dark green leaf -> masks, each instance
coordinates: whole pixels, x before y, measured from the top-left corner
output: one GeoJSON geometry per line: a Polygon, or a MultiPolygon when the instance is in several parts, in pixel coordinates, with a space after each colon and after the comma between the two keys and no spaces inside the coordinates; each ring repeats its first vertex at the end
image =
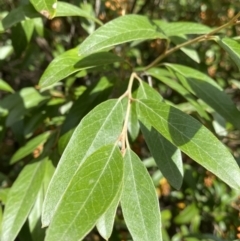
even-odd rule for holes
{"type": "Polygon", "coordinates": [[[30,4],[26,5],[23,5],[18,8],[13,9],[1,22],[3,27],[3,29],[0,29],[0,32],[9,28],[10,28],[15,25],[15,24],[20,22],[29,18],[36,18],[42,16],[33,8],[34,7],[30,4]]]}
{"type": "Polygon", "coordinates": [[[91,55],[84,58],[78,56],[77,49],[75,48],[76,49],[72,49],[65,52],[61,55],[55,58],[49,65],[41,77],[39,84],[42,88],[44,87],[48,87],[61,80],[72,74],[81,70],[86,69],[92,68],[98,66],[106,65],[111,63],[123,61],[123,59],[111,53],[105,52],[96,53],[91,55]],[[61,66],[60,70],[59,66],[61,66]]]}
{"type": "Polygon", "coordinates": [[[10,190],[4,212],[2,230],[2,234],[1,241],[14,241],[21,228],[26,220],[37,197],[42,181],[44,174],[45,167],[45,163],[46,159],[36,160],[30,164],[26,165],[13,185],[10,190]]]}
{"type": "Polygon", "coordinates": [[[90,156],[85,161],[73,176],[59,203],[57,210],[50,224],[45,241],[53,241],[57,240],[61,241],[66,240],[82,240],[87,233],[91,230],[101,216],[112,203],[122,187],[123,175],[123,158],[117,145],[108,145],[99,149],[90,156]]]}
{"type": "Polygon", "coordinates": [[[98,29],[85,40],[80,46],[79,50],[79,54],[83,56],[108,49],[116,45],[136,40],[141,40],[161,38],[167,38],[162,31],[155,23],[144,16],[136,15],[126,15],[115,19],[102,26],[98,29]]]}
{"type": "Polygon", "coordinates": [[[139,119],[144,121],[145,119],[160,133],[167,139],[179,148],[194,160],[216,175],[230,186],[236,189],[240,189],[240,171],[236,162],[225,146],[205,127],[195,119],[190,116],[171,106],[164,103],[150,100],[137,100],[137,107],[139,119]]]}
{"type": "Polygon", "coordinates": [[[134,241],[162,241],[161,232],[161,227],[160,210],[156,193],[152,180],[143,164],[139,158],[135,153],[128,149],[124,158],[124,183],[121,201],[121,203],[124,219],[134,241]]]}
{"type": "Polygon", "coordinates": [[[150,127],[152,126],[146,126],[146,122],[144,125],[141,125],[141,130],[144,136],[144,138],[153,157],[158,166],[159,170],[161,171],[164,176],[173,187],[179,190],[181,187],[183,179],[183,170],[182,159],[180,150],[176,147],[153,128],[150,127]]]}
{"type": "Polygon", "coordinates": [[[117,100],[110,100],[100,104],[96,107],[87,115],[83,119],[74,132],[63,154],[49,186],[44,204],[42,220],[43,226],[48,226],[53,215],[62,199],[65,192],[74,175],[81,167],[88,157],[88,156],[101,147],[108,144],[116,142],[121,132],[124,115],[125,111],[121,102],[117,100]]]}

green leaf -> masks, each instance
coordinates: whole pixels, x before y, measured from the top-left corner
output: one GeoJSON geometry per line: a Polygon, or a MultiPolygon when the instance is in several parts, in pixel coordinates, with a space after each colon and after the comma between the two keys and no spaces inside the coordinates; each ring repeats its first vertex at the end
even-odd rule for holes
{"type": "Polygon", "coordinates": [[[216,82],[206,75],[198,71],[185,66],[178,65],[174,64],[167,64],[168,68],[169,67],[178,73],[178,78],[182,83],[189,91],[195,95],[200,98],[221,115],[235,126],[240,129],[240,112],[227,94],[218,86],[216,82]]]}
{"type": "Polygon", "coordinates": [[[102,22],[96,18],[95,18],[82,9],[74,5],[70,4],[66,2],[62,2],[58,1],[57,5],[57,9],[56,12],[55,17],[61,17],[74,16],[78,16],[86,18],[92,20],[101,25],[102,25],[102,22]]]}
{"type": "Polygon", "coordinates": [[[5,80],[0,79],[0,90],[1,90],[9,92],[14,93],[14,91],[10,85],[4,81],[5,80]]]}
{"type": "Polygon", "coordinates": [[[194,97],[190,92],[177,82],[170,78],[163,75],[162,70],[163,69],[157,68],[153,68],[151,69],[150,69],[146,72],[149,74],[158,80],[159,80],[177,92],[181,95],[198,111],[199,115],[206,119],[206,120],[210,120],[210,119],[208,115],[202,106],[198,103],[194,97]]]}
{"type": "Polygon", "coordinates": [[[47,140],[52,132],[48,131],[46,132],[41,134],[28,141],[25,145],[17,150],[12,157],[10,161],[10,164],[13,164],[30,154],[39,146],[44,144],[47,140]]]}
{"type": "MultiPolygon", "coordinates": [[[[15,25],[15,24],[27,19],[32,18],[36,18],[41,16],[33,7],[31,4],[26,4],[28,5],[22,5],[19,7],[12,10],[1,22],[4,29],[5,30],[15,25]]],[[[1,28],[0,30],[1,32],[1,28]]]]}
{"type": "Polygon", "coordinates": [[[30,1],[36,10],[40,13],[47,18],[51,19],[52,18],[55,16],[57,5],[57,0],[30,0],[30,1]]]}
{"type": "Polygon", "coordinates": [[[159,20],[155,20],[154,23],[155,23],[162,29],[166,36],[170,37],[171,36],[185,35],[192,34],[205,34],[210,32],[211,30],[212,29],[207,26],[202,24],[191,22],[173,22],[169,23],[165,21],[159,20]]]}
{"type": "Polygon", "coordinates": [[[94,68],[93,67],[105,65],[117,62],[123,61],[123,59],[111,53],[105,52],[96,53],[91,55],[84,58],[78,56],[77,50],[76,48],[67,51],[53,60],[46,69],[40,79],[39,84],[41,88],[50,86],[59,81],[74,73],[84,69],[94,68]],[[60,70],[59,66],[61,66],[60,70]]]}
{"type": "MultiPolygon", "coordinates": [[[[200,58],[198,52],[193,48],[195,47],[188,46],[184,47],[183,47],[179,49],[183,52],[189,57],[193,60],[198,63],[200,63],[200,58]]],[[[187,40],[186,36],[182,35],[180,36],[173,36],[170,38],[172,42],[176,45],[182,44],[183,43],[187,41],[188,39],[187,40]]]]}
{"type": "Polygon", "coordinates": [[[110,237],[112,233],[114,222],[115,217],[117,208],[119,204],[122,192],[122,188],[120,188],[117,194],[112,202],[105,213],[103,214],[97,222],[96,226],[101,236],[106,240],[108,240],[110,237]]]}
{"type": "Polygon", "coordinates": [[[45,162],[46,158],[41,160],[36,160],[29,164],[24,167],[17,179],[12,186],[8,195],[7,201],[4,212],[2,228],[2,234],[1,241],[14,241],[21,228],[25,222],[37,197],[42,181],[44,174],[45,166],[45,162]]]}
{"type": "Polygon", "coordinates": [[[137,107],[139,119],[144,121],[145,119],[160,133],[173,144],[178,147],[194,160],[213,173],[233,188],[240,189],[240,171],[236,162],[225,146],[205,127],[195,119],[190,116],[171,106],[164,103],[150,100],[137,100],[137,107]]]}
{"type": "Polygon", "coordinates": [[[95,85],[88,87],[86,91],[81,95],[79,97],[74,103],[71,109],[67,115],[62,127],[60,135],[61,135],[58,142],[58,145],[60,153],[62,153],[70,139],[73,132],[75,128],[79,123],[82,118],[91,110],[97,105],[103,101],[105,101],[109,96],[113,86],[111,82],[105,77],[102,77],[95,85]]]}
{"type": "Polygon", "coordinates": [[[74,132],[59,162],[58,166],[50,183],[44,203],[42,220],[43,226],[48,226],[53,215],[62,199],[65,192],[68,187],[69,183],[71,183],[74,176],[78,171],[89,156],[96,150],[105,145],[116,142],[121,132],[125,111],[122,102],[115,100],[109,100],[102,103],[96,107],[84,117],[74,132]]]}
{"type": "Polygon", "coordinates": [[[115,19],[100,27],[92,34],[80,45],[79,54],[83,56],[88,55],[92,53],[102,51],[112,47],[119,44],[125,43],[130,41],[163,38],[165,39],[166,37],[162,31],[156,24],[144,16],[136,15],[126,15],[115,19]]]}
{"type": "Polygon", "coordinates": [[[156,193],[152,180],[149,174],[143,164],[139,158],[135,153],[128,149],[124,158],[124,183],[122,195],[121,199],[121,203],[124,219],[132,237],[134,241],[161,241],[161,227],[160,210],[156,193]]]}
{"type": "Polygon", "coordinates": [[[177,148],[170,142],[165,138],[162,135],[149,125],[146,125],[146,121],[143,126],[142,124],[141,126],[141,130],[144,136],[144,138],[153,157],[158,166],[159,170],[161,171],[164,176],[173,187],[179,190],[181,187],[183,180],[183,169],[181,153],[179,149],[177,148]]]}
{"type": "Polygon", "coordinates": [[[1,103],[1,106],[6,109],[11,110],[7,118],[6,123],[7,126],[10,126],[19,121],[28,110],[34,107],[38,107],[41,103],[42,102],[48,98],[39,94],[39,93],[36,89],[31,87],[21,89],[18,93],[15,93],[4,100],[4,103],[1,103]]]}
{"type": "Polygon", "coordinates": [[[90,156],[87,159],[76,172],[73,176],[62,198],[61,199],[56,212],[51,222],[47,232],[46,241],[53,241],[57,240],[61,241],[66,240],[82,240],[87,233],[93,228],[97,221],[112,203],[122,186],[123,174],[123,158],[117,145],[107,145],[99,149],[90,156]]]}
{"type": "Polygon", "coordinates": [[[226,37],[221,39],[219,38],[216,39],[217,43],[229,54],[231,58],[235,63],[238,67],[240,71],[240,44],[238,41],[226,37]]]}

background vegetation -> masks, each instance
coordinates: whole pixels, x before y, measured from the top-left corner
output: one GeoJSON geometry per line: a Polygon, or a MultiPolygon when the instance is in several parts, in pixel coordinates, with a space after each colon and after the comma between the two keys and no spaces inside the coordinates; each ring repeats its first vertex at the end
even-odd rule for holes
{"type": "MultiPolygon", "coordinates": [[[[69,131],[69,127],[64,124],[66,119],[71,120],[71,125],[75,125],[94,107],[103,101],[114,97],[118,97],[125,91],[131,70],[126,63],[117,63],[79,72],[66,77],[64,81],[38,95],[39,81],[46,68],[53,59],[68,50],[77,46],[100,25],[89,18],[74,16],[50,18],[36,17],[33,21],[17,23],[0,34],[0,195],[0,224],[2,219],[2,214],[9,190],[27,163],[33,159],[37,160],[44,150],[50,153],[52,161],[55,167],[66,145],[66,139],[61,142],[56,141],[69,131]],[[14,156],[18,150],[31,140],[40,135],[44,135],[25,151],[23,155],[14,156]],[[48,134],[53,130],[57,130],[55,135],[48,134]]],[[[152,177],[159,199],[161,209],[164,241],[231,240],[240,240],[239,204],[239,192],[233,190],[211,173],[191,160],[187,155],[183,155],[184,165],[184,177],[182,186],[180,190],[174,189],[163,176],[156,166],[145,143],[142,135],[133,131],[131,144],[134,151],[140,156],[152,177]]],[[[97,18],[105,23],[121,15],[132,13],[144,15],[154,19],[162,19],[170,22],[183,21],[190,21],[204,24],[213,28],[223,25],[236,15],[240,10],[240,2],[236,0],[156,0],[152,1],[142,0],[113,0],[105,1],[97,0],[81,1],[75,0],[67,2],[81,7],[87,15],[97,18]]],[[[237,107],[240,107],[240,74],[238,68],[221,47],[212,41],[204,41],[190,46],[188,56],[183,51],[177,51],[165,58],[165,62],[182,64],[197,69],[213,78],[233,100],[237,107]]],[[[199,120],[219,138],[229,149],[240,165],[240,132],[232,125],[215,112],[207,120],[199,116],[186,99],[175,90],[153,77],[151,80],[154,87],[165,99],[199,120]],[[222,121],[223,125],[218,124],[222,121]]],[[[133,67],[146,66],[164,52],[167,44],[164,40],[156,39],[130,45],[122,45],[115,48],[114,52],[129,62],[133,67]]],[[[38,193],[38,198],[29,217],[20,231],[16,240],[43,240],[45,229],[41,229],[41,224],[36,222],[34,217],[40,208],[43,197],[38,193]]],[[[124,222],[121,209],[118,209],[112,236],[109,240],[132,240],[124,222]]],[[[26,0],[16,1],[6,0],[0,2],[0,21],[12,10],[27,3],[26,0]]],[[[239,42],[240,25],[235,25],[220,31],[222,36],[234,37],[239,42]]],[[[102,240],[95,228],[84,240],[102,240]]],[[[49,165],[49,175],[46,179],[46,187],[54,167],[49,165]]]]}

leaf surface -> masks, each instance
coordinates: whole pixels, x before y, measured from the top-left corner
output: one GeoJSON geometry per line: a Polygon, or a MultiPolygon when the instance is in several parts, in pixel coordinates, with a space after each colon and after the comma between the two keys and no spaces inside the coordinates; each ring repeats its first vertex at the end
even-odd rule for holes
{"type": "Polygon", "coordinates": [[[232,124],[238,128],[240,128],[240,112],[227,94],[218,86],[216,82],[206,75],[198,71],[185,66],[178,65],[174,64],[166,64],[175,71],[181,75],[177,75],[179,79],[182,83],[189,91],[195,95],[200,98],[232,124]]]}
{"type": "Polygon", "coordinates": [[[77,53],[78,50],[76,48],[67,51],[62,54],[54,59],[48,66],[44,72],[40,79],[39,84],[41,88],[46,87],[48,87],[74,73],[84,69],[87,69],[112,63],[117,62],[123,61],[123,59],[111,53],[105,52],[96,53],[91,55],[84,58],[83,57],[79,57],[77,53]]]}
{"type": "Polygon", "coordinates": [[[60,240],[58,241],[71,240],[82,240],[87,233],[91,230],[101,216],[111,204],[121,188],[123,179],[123,158],[117,145],[107,145],[99,149],[90,156],[87,159],[77,171],[72,178],[61,200],[56,213],[54,215],[46,236],[46,241],[53,241],[60,240]]]}
{"type": "Polygon", "coordinates": [[[14,91],[10,85],[5,81],[2,79],[0,79],[0,90],[6,91],[9,92],[14,93],[14,91]]]}
{"type": "Polygon", "coordinates": [[[195,119],[190,116],[171,106],[164,103],[150,100],[138,100],[137,105],[138,115],[140,120],[145,119],[159,132],[167,139],[184,152],[194,160],[213,173],[233,188],[238,189],[240,188],[240,171],[236,162],[225,146],[205,127],[195,119]]]}
{"type": "Polygon", "coordinates": [[[26,145],[25,145],[17,150],[12,157],[10,161],[10,164],[13,164],[30,154],[40,145],[43,145],[47,140],[51,133],[50,131],[43,133],[35,137],[27,142],[26,145]]]}
{"type": "Polygon", "coordinates": [[[30,0],[30,1],[36,10],[44,16],[49,19],[53,18],[55,16],[57,5],[57,0],[30,0]]]}
{"type": "Polygon", "coordinates": [[[37,197],[42,181],[44,175],[45,165],[45,158],[31,163],[25,166],[11,188],[8,196],[5,208],[2,227],[2,236],[1,241],[14,241],[16,237],[26,220],[37,197]]]}
{"type": "Polygon", "coordinates": [[[165,35],[169,37],[172,36],[184,35],[193,34],[205,34],[210,32],[211,30],[212,29],[207,26],[202,24],[191,22],[172,22],[170,23],[165,21],[159,20],[155,20],[154,22],[164,31],[165,35]]]}
{"type": "Polygon", "coordinates": [[[119,44],[125,43],[130,41],[151,39],[162,38],[167,38],[162,31],[155,23],[144,16],[136,15],[126,15],[115,19],[100,27],[83,42],[80,46],[79,51],[79,55],[88,55],[92,53],[102,51],[112,47],[119,44]]]}
{"type": "Polygon", "coordinates": [[[120,187],[118,192],[114,199],[110,205],[105,213],[101,216],[97,222],[96,226],[98,231],[102,237],[106,240],[108,240],[110,237],[111,236],[114,224],[115,217],[117,208],[119,204],[122,192],[122,187],[120,187]]]}
{"type": "Polygon", "coordinates": [[[161,227],[160,210],[156,193],[152,180],[144,165],[136,154],[130,150],[127,150],[124,159],[124,183],[122,195],[121,199],[121,203],[124,219],[134,241],[161,241],[161,227]]]}
{"type": "Polygon", "coordinates": [[[232,60],[233,60],[240,70],[240,45],[239,41],[234,40],[234,39],[229,38],[225,37],[227,38],[218,39],[217,42],[230,56],[232,60]]]}
{"type": "Polygon", "coordinates": [[[58,1],[57,5],[57,9],[56,12],[55,17],[61,17],[74,16],[78,16],[86,18],[94,21],[101,25],[102,25],[101,21],[89,14],[87,12],[80,8],[72,4],[65,2],[58,1]]]}
{"type": "Polygon", "coordinates": [[[42,219],[43,226],[48,226],[53,215],[62,199],[65,192],[72,180],[75,174],[81,167],[81,166],[85,161],[88,156],[101,147],[108,144],[116,142],[121,132],[125,112],[122,102],[115,100],[109,100],[102,103],[96,107],[84,117],[74,132],[58,164],[58,166],[55,172],[48,189],[44,204],[42,219]]]}

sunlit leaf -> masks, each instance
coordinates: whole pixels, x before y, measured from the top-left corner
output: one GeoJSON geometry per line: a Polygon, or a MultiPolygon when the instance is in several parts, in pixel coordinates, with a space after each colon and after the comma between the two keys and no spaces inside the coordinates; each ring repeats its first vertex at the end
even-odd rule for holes
{"type": "Polygon", "coordinates": [[[57,0],[30,0],[30,1],[36,10],[40,13],[47,18],[51,19],[52,18],[55,16],[57,5],[57,0]]]}
{"type": "Polygon", "coordinates": [[[53,215],[62,199],[65,192],[68,187],[69,183],[71,183],[74,176],[78,171],[89,156],[96,150],[105,145],[116,142],[121,132],[123,121],[125,111],[121,102],[117,100],[109,100],[102,103],[96,107],[84,117],[74,132],[63,154],[52,179],[45,199],[42,220],[43,226],[48,226],[53,215]]]}
{"type": "Polygon", "coordinates": [[[49,227],[45,241],[53,241],[57,240],[61,241],[68,240],[82,240],[87,233],[91,230],[101,216],[111,204],[121,188],[122,188],[123,172],[123,158],[117,145],[108,145],[99,149],[87,158],[85,162],[81,166],[74,174],[60,201],[56,212],[54,215],[49,227]]]}
{"type": "Polygon", "coordinates": [[[160,210],[156,193],[152,180],[144,165],[136,154],[130,150],[127,150],[124,159],[124,183],[122,196],[121,201],[121,205],[123,213],[124,219],[134,241],[161,241],[161,227],[160,210]]]}
{"type": "Polygon", "coordinates": [[[102,25],[101,21],[96,18],[95,18],[82,9],[72,4],[65,2],[58,1],[57,4],[57,8],[56,12],[55,17],[61,17],[74,16],[78,16],[86,18],[92,20],[101,25],[102,25]]]}
{"type": "Polygon", "coordinates": [[[79,54],[83,56],[88,55],[92,53],[102,51],[109,48],[119,44],[125,43],[130,41],[151,39],[160,38],[166,38],[162,30],[152,21],[145,16],[135,15],[126,15],[115,19],[100,27],[83,42],[80,46],[79,50],[79,54]]]}
{"type": "Polygon", "coordinates": [[[229,54],[231,58],[235,63],[238,67],[240,71],[240,42],[230,38],[229,38],[226,37],[221,39],[219,38],[216,39],[217,43],[229,54]]]}
{"type": "Polygon", "coordinates": [[[45,159],[41,160],[37,160],[25,166],[25,167],[21,172],[17,179],[12,186],[8,195],[7,202],[5,207],[3,219],[2,230],[3,230],[1,240],[4,241],[14,241],[18,233],[26,220],[29,213],[37,197],[42,181],[44,175],[45,165],[45,159]]]}
{"type": "Polygon", "coordinates": [[[0,90],[7,91],[8,92],[12,92],[13,94],[14,91],[10,85],[6,82],[4,80],[0,79],[0,90]]]}
{"type": "Polygon", "coordinates": [[[12,164],[20,160],[30,154],[39,146],[44,144],[47,140],[51,133],[52,132],[48,132],[50,131],[43,133],[35,137],[27,142],[26,145],[23,146],[16,151],[12,157],[10,161],[11,165],[12,164]]]}
{"type": "Polygon", "coordinates": [[[236,162],[225,146],[205,127],[195,119],[190,116],[171,106],[164,103],[150,100],[138,100],[137,105],[138,115],[140,119],[145,119],[159,132],[167,139],[179,148],[194,160],[216,175],[230,186],[236,189],[240,189],[240,171],[236,162]]]}

